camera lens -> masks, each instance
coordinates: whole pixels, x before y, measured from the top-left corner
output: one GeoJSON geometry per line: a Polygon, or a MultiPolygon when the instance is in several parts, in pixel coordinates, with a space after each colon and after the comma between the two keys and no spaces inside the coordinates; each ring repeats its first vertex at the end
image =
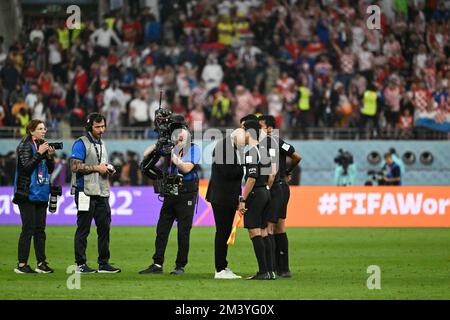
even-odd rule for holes
{"type": "Polygon", "coordinates": [[[63,142],[58,142],[54,143],[49,143],[49,147],[50,146],[56,150],[60,150],[63,149],[63,142]]]}
{"type": "Polygon", "coordinates": [[[50,198],[49,207],[49,211],[53,213],[56,212],[57,206],[57,196],[55,195],[51,195],[50,198]]]}

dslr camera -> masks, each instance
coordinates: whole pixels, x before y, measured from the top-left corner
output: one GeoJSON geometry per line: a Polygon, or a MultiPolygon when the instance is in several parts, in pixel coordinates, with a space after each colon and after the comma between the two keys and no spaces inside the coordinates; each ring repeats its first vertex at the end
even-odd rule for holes
{"type": "MultiPolygon", "coordinates": [[[[54,143],[49,142],[48,145],[56,150],[62,150],[63,148],[63,142],[52,142],[54,143]]],[[[40,145],[46,142],[45,140],[40,139],[36,141],[36,142],[38,149],[40,145]]]]}
{"type": "Polygon", "coordinates": [[[383,171],[377,170],[370,170],[366,173],[371,177],[372,180],[377,182],[379,186],[380,185],[385,185],[386,183],[384,179],[385,175],[383,171]]]}

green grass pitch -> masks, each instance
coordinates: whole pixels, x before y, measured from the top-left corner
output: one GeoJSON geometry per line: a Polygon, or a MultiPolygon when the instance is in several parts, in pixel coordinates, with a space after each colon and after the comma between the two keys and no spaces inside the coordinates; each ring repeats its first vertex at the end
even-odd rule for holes
{"type": "MultiPolygon", "coordinates": [[[[81,290],[68,290],[66,284],[67,279],[66,268],[73,263],[73,239],[75,227],[47,226],[47,254],[50,265],[57,271],[53,274],[18,275],[13,272],[17,257],[17,243],[21,226],[0,226],[0,299],[249,299],[450,299],[450,233],[448,229],[328,228],[288,228],[290,247],[290,261],[293,278],[270,281],[214,280],[214,259],[213,250],[214,228],[196,227],[192,229],[189,261],[185,275],[179,276],[168,275],[174,264],[176,252],[176,228],[172,230],[166,254],[166,261],[163,275],[139,275],[138,272],[150,264],[154,248],[155,228],[147,227],[111,227],[111,263],[122,268],[122,274],[99,274],[81,275],[81,290]],[[366,268],[371,265],[378,265],[381,271],[381,289],[369,290],[366,285],[369,275],[366,268]]],[[[256,270],[257,266],[250,240],[245,230],[239,229],[235,245],[229,249],[229,265],[237,274],[250,277],[256,270]]],[[[93,226],[88,241],[88,262],[92,267],[96,267],[97,248],[96,231],[93,226]]],[[[32,248],[29,263],[35,269],[34,251],[32,248]]]]}

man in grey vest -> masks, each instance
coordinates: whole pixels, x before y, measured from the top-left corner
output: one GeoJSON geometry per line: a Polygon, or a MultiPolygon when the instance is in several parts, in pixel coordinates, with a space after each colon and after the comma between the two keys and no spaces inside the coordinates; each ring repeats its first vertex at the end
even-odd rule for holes
{"type": "Polygon", "coordinates": [[[77,229],[75,235],[75,260],[77,264],[77,273],[94,273],[98,271],[87,266],[86,256],[87,238],[89,234],[92,221],[94,219],[97,227],[98,239],[98,261],[99,267],[98,272],[103,273],[119,273],[121,270],[110,265],[109,262],[110,254],[109,250],[110,234],[111,212],[109,204],[109,187],[108,176],[115,172],[113,167],[107,163],[108,157],[107,151],[104,143],[101,138],[106,129],[106,122],[104,116],[97,113],[93,113],[88,116],[85,135],[76,140],[72,148],[72,153],[70,162],[72,174],[71,189],[71,193],[75,195],[75,201],[78,209],[77,216],[77,229]]]}

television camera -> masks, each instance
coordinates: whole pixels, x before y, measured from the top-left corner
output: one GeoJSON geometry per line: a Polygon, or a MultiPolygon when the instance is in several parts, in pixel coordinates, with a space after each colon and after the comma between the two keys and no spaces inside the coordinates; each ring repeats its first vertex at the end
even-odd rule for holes
{"type": "Polygon", "coordinates": [[[158,134],[159,137],[154,150],[144,158],[140,165],[140,169],[144,175],[151,179],[156,180],[155,189],[155,193],[165,196],[174,195],[178,195],[178,189],[183,183],[183,176],[180,174],[169,174],[167,168],[168,161],[164,161],[161,168],[157,166],[158,163],[161,157],[170,158],[172,150],[175,146],[172,137],[175,130],[183,128],[187,128],[183,117],[175,115],[169,110],[165,109],[161,106],[162,94],[162,90],[160,93],[159,107],[155,112],[155,130],[158,134]]]}

